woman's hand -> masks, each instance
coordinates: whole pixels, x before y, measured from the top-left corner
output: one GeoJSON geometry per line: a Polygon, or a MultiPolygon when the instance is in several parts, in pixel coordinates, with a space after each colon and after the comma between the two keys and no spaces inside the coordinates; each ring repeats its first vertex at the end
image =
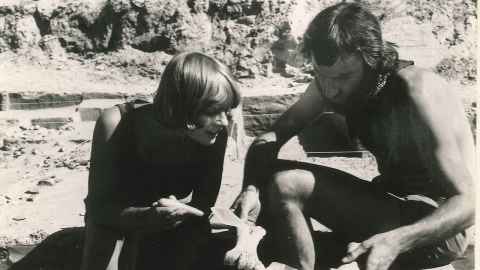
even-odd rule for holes
{"type": "Polygon", "coordinates": [[[397,234],[392,232],[388,232],[375,235],[361,243],[350,243],[348,247],[348,253],[342,260],[343,263],[350,263],[356,260],[363,254],[367,254],[366,266],[366,270],[388,270],[394,261],[402,251],[402,244],[403,244],[397,234]]]}
{"type": "Polygon", "coordinates": [[[162,198],[152,204],[152,208],[155,212],[161,227],[164,229],[171,229],[176,227],[182,223],[189,218],[194,217],[204,217],[204,212],[196,208],[183,203],[177,200],[173,194],[167,198],[162,198]]]}

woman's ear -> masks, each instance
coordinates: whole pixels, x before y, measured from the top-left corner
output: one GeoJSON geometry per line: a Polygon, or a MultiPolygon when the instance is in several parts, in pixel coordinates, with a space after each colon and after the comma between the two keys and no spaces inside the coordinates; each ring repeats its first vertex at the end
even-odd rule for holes
{"type": "Polygon", "coordinates": [[[188,130],[193,130],[197,129],[197,125],[193,123],[189,122],[187,122],[186,126],[188,130]]]}

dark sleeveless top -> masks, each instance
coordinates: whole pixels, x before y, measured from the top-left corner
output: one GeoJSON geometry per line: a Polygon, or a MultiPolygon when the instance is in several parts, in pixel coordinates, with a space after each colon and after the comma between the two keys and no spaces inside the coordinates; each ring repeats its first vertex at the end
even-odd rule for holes
{"type": "MultiPolygon", "coordinates": [[[[167,128],[152,120],[147,129],[159,128],[153,132],[137,132],[144,124],[138,125],[135,116],[145,110],[152,110],[152,104],[145,104],[128,103],[117,105],[121,113],[121,119],[115,131],[110,140],[112,152],[110,164],[115,172],[116,179],[102,190],[102,185],[98,185],[96,190],[90,187],[95,185],[94,181],[103,181],[107,179],[89,179],[89,194],[86,200],[88,211],[104,204],[113,204],[117,207],[138,206],[136,207],[149,206],[160,198],[170,195],[174,195],[178,198],[183,198],[196,191],[200,182],[208,179],[214,189],[216,185],[220,186],[223,167],[223,162],[227,140],[227,130],[222,131],[218,136],[214,145],[204,146],[192,140],[186,136],[180,136],[167,128]],[[159,142],[142,148],[140,136],[148,136],[141,139],[155,140],[159,142]]],[[[97,170],[102,170],[93,164],[92,169],[97,170]]]]}
{"type": "Polygon", "coordinates": [[[439,184],[433,184],[429,166],[433,157],[433,152],[435,148],[431,132],[423,121],[407,90],[407,85],[398,75],[398,71],[414,63],[410,61],[399,61],[396,71],[389,76],[385,85],[375,96],[371,98],[363,109],[347,115],[347,124],[352,137],[358,138],[363,146],[376,157],[379,171],[381,175],[374,180],[383,190],[401,196],[416,194],[424,195],[436,200],[441,198],[445,193],[439,184]]]}

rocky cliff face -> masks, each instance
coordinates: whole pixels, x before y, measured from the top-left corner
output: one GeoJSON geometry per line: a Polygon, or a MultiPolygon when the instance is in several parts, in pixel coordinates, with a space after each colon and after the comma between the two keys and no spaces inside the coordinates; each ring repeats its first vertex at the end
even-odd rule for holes
{"type": "MultiPolygon", "coordinates": [[[[72,53],[81,58],[95,58],[94,54],[103,53],[107,55],[103,60],[108,64],[133,65],[145,71],[143,75],[159,75],[169,55],[185,50],[200,50],[214,55],[225,62],[242,78],[268,74],[272,70],[283,69],[285,64],[301,68],[304,62],[298,49],[301,45],[301,36],[311,18],[322,8],[341,1],[337,0],[167,0],[160,1],[148,0],[24,0],[20,1],[4,0],[0,2],[0,53],[11,52],[22,55],[39,55],[31,51],[40,50],[51,58],[62,58],[72,53]],[[134,55],[151,55],[132,61],[128,58],[133,47],[134,55]],[[126,54],[118,56],[118,51],[129,50],[126,54]]],[[[475,47],[475,28],[476,22],[475,1],[445,0],[438,1],[356,0],[369,6],[381,20],[386,30],[386,37],[401,45],[407,46],[405,56],[419,56],[422,64],[435,69],[448,78],[468,83],[474,81],[476,76],[474,51],[475,47]]]]}

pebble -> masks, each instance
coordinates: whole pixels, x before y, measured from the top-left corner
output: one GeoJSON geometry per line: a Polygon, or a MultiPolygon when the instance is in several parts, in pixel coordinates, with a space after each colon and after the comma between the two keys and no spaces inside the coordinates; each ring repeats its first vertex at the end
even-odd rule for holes
{"type": "Polygon", "coordinates": [[[82,160],[77,160],[78,164],[81,166],[87,166],[89,164],[89,160],[87,159],[80,159],[82,160]]]}
{"type": "Polygon", "coordinates": [[[41,180],[39,181],[38,181],[37,185],[40,186],[53,186],[53,183],[49,180],[41,180]]]}
{"type": "Polygon", "coordinates": [[[39,190],[37,188],[34,188],[30,189],[24,192],[27,194],[29,194],[34,195],[39,194],[39,190]]]}

